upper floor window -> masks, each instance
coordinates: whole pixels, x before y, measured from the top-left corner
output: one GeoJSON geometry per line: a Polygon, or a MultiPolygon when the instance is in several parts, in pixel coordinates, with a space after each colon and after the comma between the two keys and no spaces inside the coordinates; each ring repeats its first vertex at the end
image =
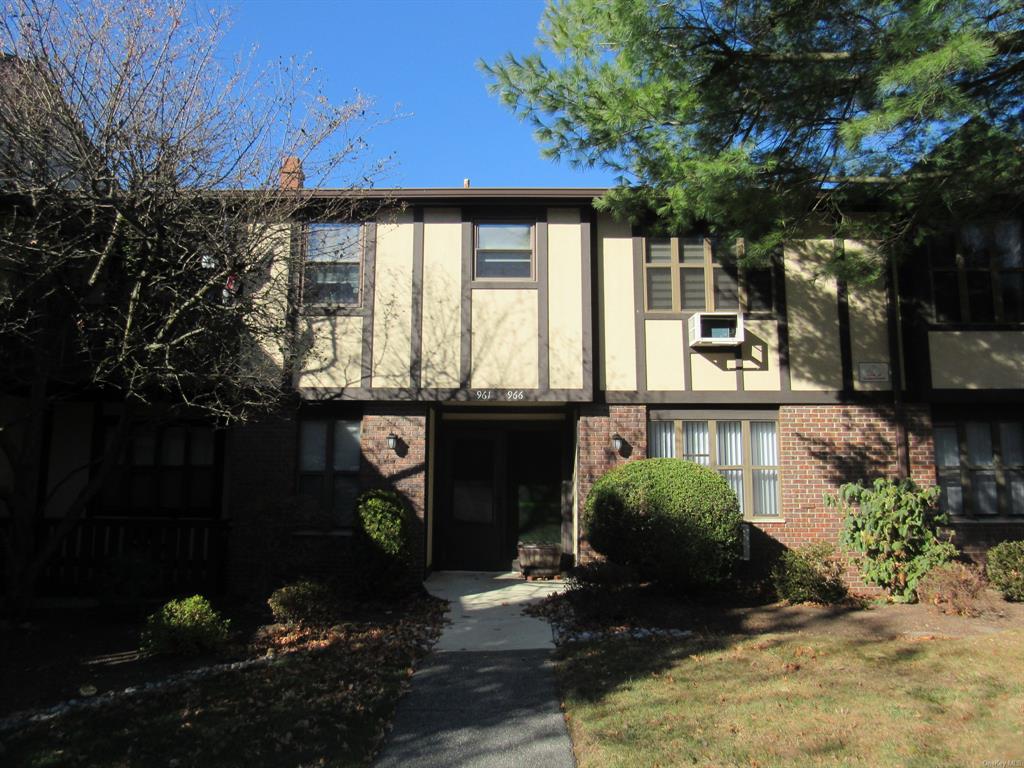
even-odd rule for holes
{"type": "Polygon", "coordinates": [[[934,427],[936,465],[939,484],[941,488],[940,507],[953,516],[989,517],[994,516],[1024,515],[1024,421],[1007,419],[1001,420],[938,421],[934,427]]]}
{"type": "Polygon", "coordinates": [[[360,490],[359,474],[361,453],[360,440],[361,421],[357,420],[301,420],[300,425],[299,452],[299,495],[312,500],[319,510],[338,527],[350,527],[353,520],[356,499],[360,490]]]}
{"type": "Polygon", "coordinates": [[[362,225],[358,223],[318,223],[307,225],[305,238],[303,300],[306,305],[335,306],[358,306],[360,302],[361,273],[364,235],[362,225]]]}
{"type": "Polygon", "coordinates": [[[474,278],[479,280],[510,279],[531,280],[534,276],[534,236],[532,224],[524,222],[489,222],[475,224],[474,278]]]}
{"type": "Polygon", "coordinates": [[[654,312],[679,312],[743,310],[748,312],[771,311],[773,304],[773,282],[771,268],[739,270],[736,254],[712,239],[701,237],[648,237],[645,246],[644,271],[646,310],[654,312]]]}
{"type": "Polygon", "coordinates": [[[702,420],[654,421],[649,422],[648,452],[651,457],[675,457],[713,468],[723,476],[736,494],[745,518],[778,518],[780,514],[780,467],[776,422],[771,420],[706,419],[702,420]]]}
{"type": "Polygon", "coordinates": [[[935,241],[930,249],[935,322],[964,322],[971,323],[1024,321],[1024,259],[1020,221],[1003,220],[984,224],[973,224],[962,227],[955,236],[935,241]]]}

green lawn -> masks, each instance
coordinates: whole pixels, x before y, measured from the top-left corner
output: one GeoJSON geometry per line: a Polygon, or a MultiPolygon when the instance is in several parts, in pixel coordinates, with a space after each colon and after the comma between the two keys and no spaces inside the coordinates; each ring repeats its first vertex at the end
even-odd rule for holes
{"type": "Polygon", "coordinates": [[[425,653],[422,645],[441,613],[431,604],[417,615],[385,622],[354,623],[321,630],[281,629],[269,644],[280,653],[270,666],[220,674],[170,692],[145,694],[93,711],[80,711],[3,736],[0,766],[151,766],[189,768],[193,766],[366,766],[380,744],[405,679],[412,673],[412,664],[425,653]]]}
{"type": "Polygon", "coordinates": [[[711,637],[676,643],[606,641],[562,649],[558,677],[580,768],[622,766],[923,766],[984,765],[1024,765],[1024,631],[951,640],[943,639],[868,641],[822,635],[765,635],[758,637],[711,637]]]}

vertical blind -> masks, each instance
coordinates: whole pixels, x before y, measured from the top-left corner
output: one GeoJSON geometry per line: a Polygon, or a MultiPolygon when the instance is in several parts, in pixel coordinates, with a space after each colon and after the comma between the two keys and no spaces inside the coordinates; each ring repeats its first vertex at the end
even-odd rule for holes
{"type": "Polygon", "coordinates": [[[649,439],[649,455],[653,458],[675,458],[674,422],[668,421],[650,422],[649,439]]]}
{"type": "MultiPolygon", "coordinates": [[[[678,421],[683,452],[679,458],[715,468],[735,492],[742,511],[752,517],[778,517],[780,513],[780,477],[777,426],[775,421],[756,421],[746,422],[737,420],[709,421],[678,421]]],[[[649,425],[649,454],[653,457],[675,457],[676,421],[651,421],[649,425]]],[[[1024,496],[1024,476],[1021,477],[1020,493],[1024,496]]]]}

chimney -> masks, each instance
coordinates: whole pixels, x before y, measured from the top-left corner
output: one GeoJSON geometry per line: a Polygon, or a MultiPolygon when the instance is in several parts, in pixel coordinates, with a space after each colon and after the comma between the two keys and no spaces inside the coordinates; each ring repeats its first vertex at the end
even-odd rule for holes
{"type": "Polygon", "coordinates": [[[463,183],[463,188],[468,189],[469,189],[471,185],[470,183],[470,179],[468,178],[464,178],[463,183]]]}
{"type": "Polygon", "coordinates": [[[280,171],[280,188],[287,190],[298,190],[303,188],[305,176],[303,171],[301,159],[295,156],[289,156],[284,159],[280,171]]]}

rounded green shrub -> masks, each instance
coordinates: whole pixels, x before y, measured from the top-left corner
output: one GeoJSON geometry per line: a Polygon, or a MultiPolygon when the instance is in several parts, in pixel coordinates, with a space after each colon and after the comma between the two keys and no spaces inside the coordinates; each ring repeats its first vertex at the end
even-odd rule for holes
{"type": "Polygon", "coordinates": [[[225,645],[229,637],[230,622],[219,614],[204,596],[195,595],[187,598],[170,600],[158,611],[148,617],[141,638],[141,651],[150,654],[165,654],[196,655],[217,651],[225,645]]]}
{"type": "Polygon", "coordinates": [[[319,582],[304,579],[279,588],[272,593],[267,601],[276,622],[288,624],[320,625],[329,623],[337,617],[338,601],[334,592],[329,586],[319,582]]]}
{"type": "Polygon", "coordinates": [[[741,516],[737,498],[723,477],[709,468],[676,459],[648,459],[625,464],[600,477],[590,491],[585,508],[585,525],[588,539],[594,549],[614,563],[632,568],[642,577],[677,587],[709,585],[728,575],[741,550],[741,516]]]}
{"type": "Polygon", "coordinates": [[[356,541],[359,576],[364,585],[376,595],[390,597],[399,596],[411,592],[418,582],[412,542],[414,528],[412,518],[398,494],[384,490],[371,490],[361,495],[357,502],[357,534],[356,541]]]}
{"type": "Polygon", "coordinates": [[[772,581],[778,595],[782,599],[794,604],[803,603],[833,604],[843,601],[849,592],[842,576],[843,566],[836,554],[834,546],[827,542],[818,542],[783,552],[771,572],[772,581]]]}
{"type": "Polygon", "coordinates": [[[1024,541],[1004,541],[994,546],[988,551],[986,570],[989,580],[1003,595],[1006,600],[1017,602],[1024,601],[1024,541]]]}

